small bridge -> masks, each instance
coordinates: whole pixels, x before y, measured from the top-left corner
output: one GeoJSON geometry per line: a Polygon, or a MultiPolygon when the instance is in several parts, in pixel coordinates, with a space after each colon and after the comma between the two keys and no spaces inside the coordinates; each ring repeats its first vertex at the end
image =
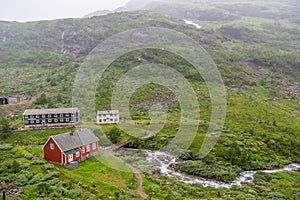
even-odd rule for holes
{"type": "Polygon", "coordinates": [[[129,142],[124,142],[120,143],[114,144],[110,146],[105,148],[106,149],[104,150],[115,151],[129,144],[129,142]]]}
{"type": "MultiPolygon", "coordinates": [[[[131,142],[126,141],[128,142],[123,142],[111,145],[111,146],[105,148],[105,150],[114,151],[115,151],[129,144],[131,142]]],[[[140,139],[145,140],[143,139],[147,139],[155,135],[153,132],[148,131],[144,132],[147,134],[145,136],[140,138],[140,139]]]]}

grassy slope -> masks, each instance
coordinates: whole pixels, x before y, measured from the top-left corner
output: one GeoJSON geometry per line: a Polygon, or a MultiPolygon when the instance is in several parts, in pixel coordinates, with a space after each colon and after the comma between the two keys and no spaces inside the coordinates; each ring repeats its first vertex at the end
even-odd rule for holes
{"type": "MultiPolygon", "coordinates": [[[[82,58],[94,46],[87,42],[82,44],[79,53],[72,48],[72,42],[76,43],[82,40],[94,41],[100,41],[109,36],[129,28],[147,25],[156,25],[170,27],[183,31],[194,38],[204,43],[204,47],[209,51],[220,69],[227,87],[228,107],[225,129],[216,147],[210,156],[222,162],[234,164],[246,169],[251,168],[261,168],[278,166],[297,161],[299,157],[299,115],[300,117],[298,99],[290,95],[284,93],[285,86],[280,80],[287,79],[299,84],[299,77],[297,73],[299,47],[299,35],[297,29],[296,17],[289,19],[280,20],[280,24],[269,18],[245,16],[237,20],[224,22],[201,21],[191,18],[194,22],[204,25],[204,30],[193,30],[151,13],[125,13],[83,20],[62,20],[37,23],[19,24],[9,24],[12,40],[6,44],[1,43],[0,48],[10,50],[1,52],[0,74],[1,78],[1,93],[24,93],[35,94],[39,92],[50,92],[47,96],[47,103],[49,107],[70,106],[70,95],[73,78],[81,62],[76,56],[82,58]],[[61,56],[60,51],[60,37],[63,30],[69,36],[70,44],[66,44],[67,54],[61,56]],[[249,69],[237,63],[242,60],[255,62],[259,69],[249,69]],[[250,163],[244,163],[233,158],[242,155],[249,159],[250,163]],[[70,35],[73,31],[78,32],[79,36],[74,38],[70,35]],[[253,73],[261,74],[259,78],[252,78],[253,73]],[[232,34],[232,30],[239,31],[240,35],[232,34]],[[33,36],[36,29],[40,31],[33,36]],[[275,98],[276,101],[266,100],[275,98]],[[258,121],[266,123],[261,125],[258,121]],[[249,83],[255,83],[252,87],[249,83]]],[[[268,194],[266,187],[272,187],[273,192],[281,193],[287,196],[296,191],[298,180],[293,178],[294,174],[283,174],[290,179],[283,181],[280,174],[274,176],[274,180],[271,185],[255,186],[251,185],[233,189],[232,191],[222,190],[220,194],[215,190],[205,189],[199,186],[189,186],[162,178],[157,180],[150,175],[145,176],[145,190],[150,194],[165,198],[170,195],[174,198],[179,195],[173,191],[183,191],[184,197],[207,198],[226,198],[230,195],[242,199],[242,195],[252,195],[257,198],[263,194],[266,199],[271,198],[268,194]],[[288,189],[284,190],[280,189],[279,184],[288,189]],[[163,182],[163,188],[159,182],[163,182]]],[[[89,188],[89,191],[110,196],[121,188],[128,187],[128,183],[132,181],[132,176],[109,169],[100,163],[96,168],[102,173],[84,170],[95,164],[96,160],[90,160],[83,164],[82,168],[71,174],[66,170],[67,176],[64,181],[76,179],[80,181],[82,176],[87,175],[83,184],[90,186],[94,182],[92,177],[99,176],[97,184],[101,185],[97,192],[89,188]],[[110,178],[114,179],[113,184],[108,183],[110,178]]],[[[209,114],[209,99],[202,96],[208,96],[205,88],[195,77],[189,76],[194,88],[201,97],[200,105],[202,112],[199,133],[190,149],[192,153],[197,152],[203,139],[208,126],[209,114]]],[[[171,113],[165,128],[155,137],[143,142],[142,146],[156,149],[162,147],[175,133],[178,126],[179,106],[171,104],[171,113]]],[[[44,132],[40,138],[40,132],[30,132],[25,135],[16,134],[4,141],[8,143],[41,144],[50,135],[57,132],[44,132]],[[30,140],[28,134],[34,136],[30,140]]],[[[157,89],[145,86],[144,90],[138,91],[132,99],[132,107],[153,98],[149,94],[155,94],[157,89]],[[148,90],[148,96],[141,95],[148,90]]],[[[124,73],[116,67],[132,67],[140,63],[131,58],[136,58],[138,54],[131,57],[125,56],[115,68],[117,73],[124,73]]],[[[136,108],[133,113],[140,124],[145,124],[150,120],[144,110],[136,108]]],[[[184,62],[174,58],[173,62],[165,63],[173,66],[186,66],[184,62]]],[[[40,156],[39,148],[27,147],[32,151],[40,156]]],[[[190,68],[186,68],[184,75],[194,74],[190,68]]],[[[99,109],[108,107],[108,103],[99,105],[99,109]]],[[[1,23],[1,29],[7,28],[7,23],[1,23]]],[[[160,61],[160,56],[154,56],[153,60],[160,61]]],[[[272,11],[280,12],[278,5],[272,11]]],[[[153,53],[149,52],[145,54],[151,57],[153,53]]],[[[110,128],[104,128],[105,132],[109,132],[110,128]]],[[[36,104],[32,107],[39,107],[43,105],[36,104]]],[[[99,94],[108,92],[99,90],[99,94]]],[[[32,168],[44,173],[41,169],[32,168]]],[[[108,102],[109,94],[107,98],[103,102],[108,102]]],[[[98,98],[98,103],[104,99],[98,98]]],[[[159,94],[164,97],[167,93],[159,94]]],[[[127,135],[122,138],[128,139],[127,135]]]]}

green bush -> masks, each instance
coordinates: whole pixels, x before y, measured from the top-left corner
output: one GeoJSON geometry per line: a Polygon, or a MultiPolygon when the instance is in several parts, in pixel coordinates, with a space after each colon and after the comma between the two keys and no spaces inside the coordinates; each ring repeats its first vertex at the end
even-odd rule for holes
{"type": "Polygon", "coordinates": [[[0,150],[10,150],[14,147],[12,145],[8,144],[0,144],[0,150]]]}
{"type": "Polygon", "coordinates": [[[209,164],[204,162],[200,160],[197,161],[188,161],[178,166],[180,170],[189,174],[200,176],[206,178],[210,178],[214,179],[228,183],[234,181],[239,174],[243,170],[237,166],[232,165],[221,162],[209,163],[209,164]]]}
{"type": "Polygon", "coordinates": [[[28,153],[23,156],[28,160],[32,160],[33,159],[33,155],[28,153]]]}
{"type": "Polygon", "coordinates": [[[45,164],[44,167],[45,170],[49,170],[54,169],[54,165],[52,164],[45,164]]]}
{"type": "Polygon", "coordinates": [[[46,163],[46,161],[36,158],[34,158],[31,163],[33,165],[42,165],[46,163]]]}
{"type": "Polygon", "coordinates": [[[36,174],[35,174],[33,178],[27,183],[31,184],[29,185],[38,183],[44,180],[44,175],[40,173],[36,174]]]}

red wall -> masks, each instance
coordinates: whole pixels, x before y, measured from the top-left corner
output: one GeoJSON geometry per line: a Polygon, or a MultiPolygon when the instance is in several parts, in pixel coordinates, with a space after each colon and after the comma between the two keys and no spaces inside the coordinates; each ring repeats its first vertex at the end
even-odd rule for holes
{"type": "MultiPolygon", "coordinates": [[[[86,157],[85,156],[95,152],[98,152],[98,142],[96,142],[96,148],[94,151],[92,148],[92,144],[94,143],[89,144],[90,146],[90,152],[87,152],[86,150],[86,146],[88,145],[83,146],[85,147],[85,153],[82,153],[82,157],[86,157]]],[[[81,149],[81,153],[83,148],[83,147],[79,148],[81,149]]]]}
{"type": "Polygon", "coordinates": [[[59,148],[53,140],[52,137],[45,146],[44,149],[44,159],[50,161],[50,162],[54,162],[56,163],[63,164],[61,163],[62,161],[62,154],[59,148]],[[50,148],[50,144],[53,143],[54,145],[54,150],[51,150],[50,148]]]}
{"type": "MultiPolygon", "coordinates": [[[[66,164],[69,163],[68,156],[66,156],[63,154],[62,153],[52,138],[51,138],[45,146],[44,149],[44,159],[51,162],[62,164],[66,164]],[[50,148],[50,144],[53,143],[54,145],[54,150],[51,150],[50,148]],[[63,163],[62,162],[63,160],[63,163]]],[[[92,144],[90,144],[90,152],[88,152],[86,151],[86,147],[87,145],[83,146],[85,147],[85,153],[82,153],[82,148],[84,147],[80,147],[81,151],[81,157],[76,157],[76,153],[73,154],[73,161],[77,160],[90,154],[96,152],[98,152],[99,147],[98,146],[98,142],[96,142],[96,148],[94,151],[92,148],[92,144]]]]}

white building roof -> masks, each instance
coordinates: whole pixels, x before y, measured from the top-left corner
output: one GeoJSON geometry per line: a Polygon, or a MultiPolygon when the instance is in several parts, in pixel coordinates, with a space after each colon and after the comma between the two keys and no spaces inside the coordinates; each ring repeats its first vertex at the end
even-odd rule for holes
{"type": "Polygon", "coordinates": [[[22,114],[25,115],[33,115],[50,114],[61,114],[70,113],[74,113],[80,110],[77,108],[56,108],[54,109],[30,109],[24,110],[26,111],[22,114]]]}
{"type": "Polygon", "coordinates": [[[103,114],[119,114],[119,110],[108,110],[106,111],[98,111],[97,113],[98,115],[103,114]]]}

